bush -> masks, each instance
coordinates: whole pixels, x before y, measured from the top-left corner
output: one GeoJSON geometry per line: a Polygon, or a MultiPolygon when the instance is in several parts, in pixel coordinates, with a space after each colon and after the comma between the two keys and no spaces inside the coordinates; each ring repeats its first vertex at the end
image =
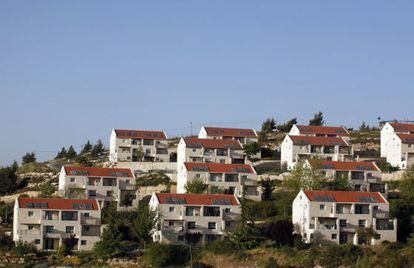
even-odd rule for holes
{"type": "Polygon", "coordinates": [[[3,250],[9,250],[13,248],[14,247],[14,243],[12,237],[9,236],[4,234],[0,234],[0,249],[3,250]]]}
{"type": "Polygon", "coordinates": [[[171,265],[184,266],[188,262],[189,258],[189,253],[188,248],[184,246],[155,243],[152,243],[147,249],[144,254],[144,258],[145,262],[153,267],[163,267],[171,265]]]}
{"type": "Polygon", "coordinates": [[[208,244],[204,247],[204,250],[211,252],[215,254],[222,255],[228,255],[234,253],[236,250],[231,242],[231,241],[225,239],[223,240],[217,240],[212,242],[208,244]]]}
{"type": "Polygon", "coordinates": [[[28,254],[36,254],[37,252],[37,251],[36,247],[32,244],[26,242],[20,241],[18,241],[13,249],[13,251],[17,256],[22,257],[23,257],[28,254]]]}

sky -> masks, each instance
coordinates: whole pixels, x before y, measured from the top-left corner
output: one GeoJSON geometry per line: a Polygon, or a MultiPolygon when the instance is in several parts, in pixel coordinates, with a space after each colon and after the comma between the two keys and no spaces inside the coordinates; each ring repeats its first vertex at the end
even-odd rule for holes
{"type": "Polygon", "coordinates": [[[211,125],[260,128],[261,121],[273,116],[279,123],[294,117],[306,124],[316,111],[323,111],[327,124],[357,127],[364,121],[372,125],[378,124],[378,119],[413,119],[414,89],[414,1],[223,1],[219,0],[199,1],[172,0],[160,1],[30,1],[1,0],[0,8],[0,166],[8,165],[15,159],[19,161],[26,152],[36,152],[39,160],[52,159],[62,146],[74,145],[77,150],[88,140],[94,142],[100,138],[107,145],[112,128],[163,130],[170,136],[187,135],[197,133],[202,124],[211,125]]]}

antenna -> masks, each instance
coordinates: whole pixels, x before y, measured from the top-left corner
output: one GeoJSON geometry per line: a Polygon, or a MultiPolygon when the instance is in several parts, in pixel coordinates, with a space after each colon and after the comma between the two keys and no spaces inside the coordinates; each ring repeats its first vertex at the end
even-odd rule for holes
{"type": "Polygon", "coordinates": [[[193,130],[192,121],[190,121],[190,126],[191,136],[193,136],[193,130]]]}

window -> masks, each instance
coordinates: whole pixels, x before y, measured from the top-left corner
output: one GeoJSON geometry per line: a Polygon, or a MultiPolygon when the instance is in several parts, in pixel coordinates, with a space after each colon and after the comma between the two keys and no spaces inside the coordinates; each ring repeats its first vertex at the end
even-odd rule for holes
{"type": "Polygon", "coordinates": [[[332,234],[331,237],[332,240],[336,240],[337,238],[337,234],[332,234]]]}
{"type": "Polygon", "coordinates": [[[224,211],[226,213],[230,213],[231,211],[231,209],[229,208],[225,208],[224,211]]]}
{"type": "Polygon", "coordinates": [[[208,222],[208,229],[216,229],[216,222],[208,222]]]}
{"type": "Polygon", "coordinates": [[[320,205],[320,210],[324,210],[325,209],[325,205],[323,204],[320,205]]]}
{"type": "Polygon", "coordinates": [[[169,211],[170,213],[175,212],[175,207],[169,207],[169,211]]]}
{"type": "Polygon", "coordinates": [[[174,221],[170,221],[168,222],[169,226],[174,226],[174,221]]]}
{"type": "Polygon", "coordinates": [[[45,226],[45,232],[48,233],[53,233],[54,231],[54,226],[45,226]]]}
{"type": "Polygon", "coordinates": [[[88,193],[89,197],[96,197],[96,190],[89,190],[88,193]]]}
{"type": "Polygon", "coordinates": [[[361,227],[366,227],[366,220],[359,220],[358,222],[358,226],[361,227]]]}
{"type": "Polygon", "coordinates": [[[112,197],[113,195],[113,191],[107,191],[106,196],[108,197],[112,197]]]}
{"type": "Polygon", "coordinates": [[[81,240],[81,245],[86,245],[87,243],[87,241],[85,240],[81,240]]]}
{"type": "Polygon", "coordinates": [[[196,222],[187,222],[187,229],[196,229],[196,222]]]}
{"type": "Polygon", "coordinates": [[[74,226],[66,226],[66,233],[68,233],[73,234],[74,232],[74,226]]]}
{"type": "Polygon", "coordinates": [[[201,174],[195,174],[197,175],[194,177],[199,178],[201,177],[201,174]]]}
{"type": "Polygon", "coordinates": [[[71,177],[70,180],[71,183],[74,183],[75,182],[75,178],[71,177]]]}
{"type": "Polygon", "coordinates": [[[83,227],[83,228],[85,232],[89,232],[90,230],[90,226],[87,225],[83,227]]]}
{"type": "Polygon", "coordinates": [[[84,217],[86,217],[86,218],[90,217],[90,214],[88,213],[84,213],[84,217]]]}
{"type": "Polygon", "coordinates": [[[34,244],[38,244],[37,245],[41,243],[41,240],[39,239],[35,239],[34,242],[34,244]]]}
{"type": "Polygon", "coordinates": [[[184,236],[183,235],[179,235],[178,237],[178,241],[184,241],[184,236]]]}
{"type": "Polygon", "coordinates": [[[191,150],[194,152],[198,151],[194,148],[191,150]]]}
{"type": "Polygon", "coordinates": [[[126,184],[130,184],[130,180],[126,180],[125,182],[126,184]]]}
{"type": "Polygon", "coordinates": [[[34,212],[32,211],[28,211],[28,217],[32,217],[34,214],[34,212]]]}
{"type": "Polygon", "coordinates": [[[225,159],[220,159],[220,163],[223,164],[225,164],[225,159]]]}
{"type": "Polygon", "coordinates": [[[347,220],[343,219],[340,219],[339,223],[340,227],[346,227],[347,225],[347,220]]]}
{"type": "Polygon", "coordinates": [[[34,228],[34,226],[32,225],[28,225],[28,230],[33,230],[34,228]]]}

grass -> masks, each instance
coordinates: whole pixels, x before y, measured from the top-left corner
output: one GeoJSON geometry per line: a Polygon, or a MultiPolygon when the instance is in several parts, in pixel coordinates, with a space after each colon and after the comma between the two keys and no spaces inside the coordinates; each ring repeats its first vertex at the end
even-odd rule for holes
{"type": "Polygon", "coordinates": [[[41,163],[34,162],[32,163],[25,164],[18,169],[16,173],[18,174],[33,173],[45,173],[56,172],[56,171],[45,164],[41,163]]]}

